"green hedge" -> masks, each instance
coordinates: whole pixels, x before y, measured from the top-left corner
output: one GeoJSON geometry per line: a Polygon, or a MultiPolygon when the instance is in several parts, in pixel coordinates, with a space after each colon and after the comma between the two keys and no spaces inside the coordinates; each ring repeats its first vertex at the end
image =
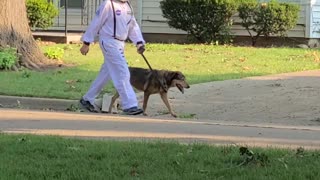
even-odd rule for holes
{"type": "Polygon", "coordinates": [[[50,2],[49,4],[47,0],[27,0],[26,6],[27,8],[27,14],[29,22],[29,26],[33,28],[35,28],[36,27],[45,29],[53,25],[53,19],[57,16],[59,12],[57,8],[51,3],[50,2]]]}
{"type": "Polygon", "coordinates": [[[295,27],[298,20],[300,9],[299,5],[295,4],[283,3],[273,0],[267,3],[260,3],[255,0],[164,0],[160,3],[163,14],[163,17],[167,18],[169,26],[178,29],[185,31],[200,42],[205,43],[219,42],[224,43],[229,43],[232,39],[230,29],[232,22],[231,18],[237,11],[241,20],[241,24],[249,33],[252,39],[252,45],[256,45],[257,39],[261,36],[268,36],[272,35],[281,36],[285,36],[287,31],[295,27]]]}
{"type": "Polygon", "coordinates": [[[178,29],[186,31],[187,33],[191,35],[200,42],[205,43],[220,42],[225,43],[230,40],[230,28],[232,24],[231,17],[236,11],[237,7],[237,0],[163,0],[160,4],[164,17],[167,18],[169,26],[178,29]]]}
{"type": "Polygon", "coordinates": [[[246,28],[250,35],[252,39],[252,43],[253,47],[256,44],[257,40],[261,35],[266,36],[275,35],[282,36],[286,35],[287,31],[295,27],[297,23],[299,15],[300,9],[299,5],[296,4],[280,3],[278,1],[272,0],[267,3],[259,3],[253,0],[249,0],[246,2],[240,4],[238,8],[239,16],[242,20],[242,26],[246,28]]]}

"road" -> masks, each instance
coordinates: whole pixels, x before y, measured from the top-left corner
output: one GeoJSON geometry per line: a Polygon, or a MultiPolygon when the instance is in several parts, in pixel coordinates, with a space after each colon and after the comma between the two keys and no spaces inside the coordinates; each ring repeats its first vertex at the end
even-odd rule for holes
{"type": "Polygon", "coordinates": [[[93,138],[120,139],[130,139],[139,140],[160,139],[171,140],[189,143],[196,142],[203,142],[211,144],[228,144],[267,147],[275,147],[296,148],[302,146],[309,149],[320,149],[320,128],[315,126],[307,127],[297,127],[257,125],[231,124],[226,124],[219,122],[209,121],[166,119],[152,119],[141,116],[136,116],[132,117],[115,115],[62,112],[49,112],[30,110],[0,109],[0,131],[4,133],[27,133],[41,135],[55,135],[72,137],[93,138]]]}

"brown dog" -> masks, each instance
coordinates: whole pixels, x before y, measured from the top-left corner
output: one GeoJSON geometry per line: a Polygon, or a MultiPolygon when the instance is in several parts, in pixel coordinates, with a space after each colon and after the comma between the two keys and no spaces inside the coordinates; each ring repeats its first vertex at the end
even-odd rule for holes
{"type": "MultiPolygon", "coordinates": [[[[130,72],[131,76],[130,81],[132,86],[138,90],[144,92],[144,96],[143,107],[144,115],[148,115],[146,113],[147,104],[150,94],[160,94],[161,98],[165,104],[168,109],[170,113],[173,117],[178,117],[172,110],[168,98],[167,93],[170,87],[177,87],[184,94],[184,88],[188,88],[190,87],[186,81],[185,77],[182,73],[178,71],[156,70],[152,71],[148,69],[139,68],[135,67],[129,67],[130,72]]],[[[109,108],[109,112],[111,114],[113,105],[119,96],[117,91],[116,94],[112,97],[111,102],[109,108]]]]}

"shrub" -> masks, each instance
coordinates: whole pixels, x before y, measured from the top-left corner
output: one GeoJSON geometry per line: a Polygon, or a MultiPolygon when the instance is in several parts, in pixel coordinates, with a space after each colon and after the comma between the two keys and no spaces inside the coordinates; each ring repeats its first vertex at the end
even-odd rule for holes
{"type": "Polygon", "coordinates": [[[50,59],[55,59],[59,60],[62,59],[62,58],[64,54],[64,49],[57,47],[53,48],[55,47],[50,47],[52,48],[48,48],[45,52],[44,54],[46,54],[44,55],[50,59]]]}
{"type": "Polygon", "coordinates": [[[236,0],[162,0],[160,4],[164,18],[167,18],[169,26],[178,29],[186,31],[190,35],[192,36],[200,42],[205,43],[210,43],[218,41],[222,43],[226,43],[226,41],[230,40],[230,27],[232,24],[231,16],[236,12],[237,6],[236,0]]]}
{"type": "Polygon", "coordinates": [[[53,25],[53,19],[57,16],[59,11],[58,10],[54,5],[46,0],[27,0],[26,6],[27,8],[27,14],[29,22],[29,26],[33,28],[35,28],[36,27],[45,29],[53,25]]]}
{"type": "Polygon", "coordinates": [[[295,27],[296,23],[297,24],[299,12],[299,5],[293,4],[284,3],[280,3],[274,0],[272,0],[268,3],[259,3],[254,0],[248,0],[248,1],[240,4],[238,8],[239,16],[242,20],[241,24],[249,33],[251,37],[253,47],[256,43],[258,38],[262,35],[267,37],[271,35],[285,36],[287,31],[295,27]],[[255,35],[252,33],[255,32],[255,35]]]}
{"type": "Polygon", "coordinates": [[[10,69],[18,62],[19,56],[16,49],[15,48],[7,47],[5,48],[0,48],[0,68],[1,70],[5,69],[6,70],[10,69]]]}

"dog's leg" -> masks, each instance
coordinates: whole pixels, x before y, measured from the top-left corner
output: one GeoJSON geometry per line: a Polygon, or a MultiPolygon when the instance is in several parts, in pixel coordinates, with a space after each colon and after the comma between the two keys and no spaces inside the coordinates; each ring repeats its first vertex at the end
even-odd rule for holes
{"type": "Polygon", "coordinates": [[[160,94],[161,98],[167,107],[170,113],[173,117],[177,117],[177,116],[172,110],[170,104],[168,100],[167,93],[165,92],[160,92],[160,94]]]}
{"type": "Polygon", "coordinates": [[[112,97],[109,108],[109,113],[112,113],[112,108],[117,98],[119,98],[119,94],[117,91],[116,94],[112,97]]]}
{"type": "Polygon", "coordinates": [[[143,115],[147,116],[146,110],[148,101],[150,94],[145,92],[144,93],[143,109],[143,115]]]}

